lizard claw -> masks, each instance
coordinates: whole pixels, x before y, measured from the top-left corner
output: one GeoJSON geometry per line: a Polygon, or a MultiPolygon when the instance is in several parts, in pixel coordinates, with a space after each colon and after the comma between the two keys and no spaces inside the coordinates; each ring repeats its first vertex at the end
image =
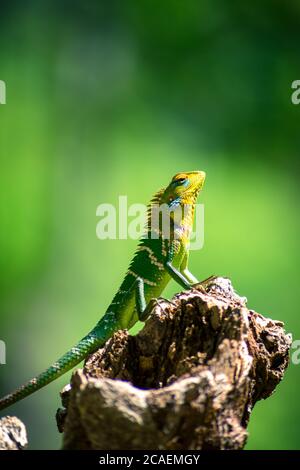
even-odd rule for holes
{"type": "Polygon", "coordinates": [[[198,291],[202,291],[200,292],[206,293],[206,288],[212,281],[218,277],[219,276],[213,275],[210,276],[202,281],[199,282],[192,285],[192,288],[197,290],[198,291]]]}
{"type": "Polygon", "coordinates": [[[177,305],[173,302],[166,299],[162,297],[157,297],[159,298],[151,298],[148,303],[145,310],[144,311],[140,316],[139,319],[141,321],[146,321],[149,316],[154,309],[155,307],[163,308],[163,304],[167,304],[166,303],[173,305],[171,306],[175,306],[177,305]]]}

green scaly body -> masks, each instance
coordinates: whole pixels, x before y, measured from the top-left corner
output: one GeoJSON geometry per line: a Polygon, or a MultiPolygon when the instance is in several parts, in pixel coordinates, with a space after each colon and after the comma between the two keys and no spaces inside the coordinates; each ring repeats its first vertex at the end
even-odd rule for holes
{"type": "Polygon", "coordinates": [[[45,371],[12,393],[7,395],[0,400],[0,410],[9,406],[31,394],[64,374],[100,347],[117,331],[125,328],[130,329],[139,319],[144,321],[149,312],[150,300],[159,297],[172,276],[183,288],[188,288],[198,280],[187,269],[190,233],[193,222],[194,208],[197,196],[204,183],[205,177],[205,172],[188,172],[175,175],[168,187],[158,192],[148,206],[148,222],[146,232],[140,243],[122,284],[104,315],[93,329],[71,349],[45,371]],[[170,237],[164,238],[160,225],[157,231],[157,238],[153,238],[153,228],[151,224],[151,209],[162,204],[167,204],[171,207],[181,208],[185,205],[189,209],[176,221],[170,215],[170,237]]]}

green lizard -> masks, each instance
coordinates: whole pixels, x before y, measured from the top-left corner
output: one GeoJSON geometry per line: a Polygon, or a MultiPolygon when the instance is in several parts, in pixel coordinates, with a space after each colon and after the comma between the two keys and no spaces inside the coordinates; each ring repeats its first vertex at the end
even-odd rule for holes
{"type": "Polygon", "coordinates": [[[194,171],[176,174],[166,188],[158,191],[148,205],[146,229],[120,288],[113,299],[105,314],[96,325],[76,346],[71,349],[45,371],[12,393],[7,395],[0,400],[0,410],[5,408],[22,399],[48,384],[68,371],[105,343],[116,331],[125,328],[130,329],[138,320],[145,321],[153,307],[153,303],[160,295],[171,278],[177,282],[184,288],[189,288],[198,281],[188,270],[189,242],[194,216],[194,210],[198,194],[202,188],[205,180],[205,173],[201,171],[194,171]],[[168,214],[169,232],[167,237],[164,231],[161,212],[158,225],[153,223],[155,209],[165,205],[169,210],[168,214]]]}

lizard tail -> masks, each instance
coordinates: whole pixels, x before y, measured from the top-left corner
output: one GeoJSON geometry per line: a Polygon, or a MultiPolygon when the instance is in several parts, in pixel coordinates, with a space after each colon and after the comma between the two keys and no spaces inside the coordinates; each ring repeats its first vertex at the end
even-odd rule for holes
{"type": "Polygon", "coordinates": [[[77,365],[91,353],[103,345],[116,329],[114,322],[110,322],[105,315],[98,323],[92,331],[78,342],[77,345],[72,348],[61,357],[58,361],[53,364],[43,372],[11,393],[0,399],[0,411],[11,405],[28,396],[56,379],[77,365]]]}

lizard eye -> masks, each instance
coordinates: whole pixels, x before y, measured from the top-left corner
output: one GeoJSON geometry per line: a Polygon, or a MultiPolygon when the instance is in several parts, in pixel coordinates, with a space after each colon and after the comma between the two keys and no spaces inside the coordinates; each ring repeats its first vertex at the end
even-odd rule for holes
{"type": "Polygon", "coordinates": [[[186,182],[187,180],[187,178],[183,177],[181,178],[179,178],[173,181],[172,183],[175,185],[180,185],[186,182]]]}

